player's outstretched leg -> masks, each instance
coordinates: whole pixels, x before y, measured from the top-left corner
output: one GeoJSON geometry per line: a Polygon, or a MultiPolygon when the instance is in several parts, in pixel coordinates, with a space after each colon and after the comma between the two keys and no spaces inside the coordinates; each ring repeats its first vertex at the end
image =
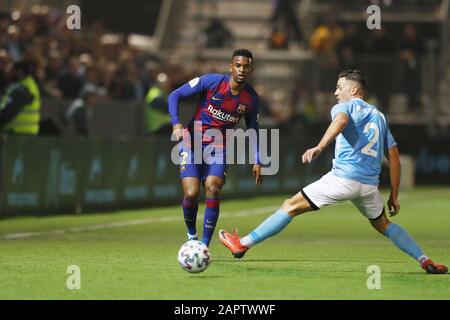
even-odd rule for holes
{"type": "Polygon", "coordinates": [[[237,258],[242,258],[247,250],[251,247],[278,233],[286,227],[293,219],[289,214],[281,209],[280,209],[269,217],[253,231],[242,239],[238,237],[236,229],[233,235],[224,230],[219,230],[219,239],[232,253],[237,258]]]}
{"type": "Polygon", "coordinates": [[[370,221],[373,227],[392,241],[394,245],[418,261],[423,269],[430,274],[440,274],[447,273],[448,269],[446,266],[436,263],[427,257],[419,246],[403,227],[397,224],[390,222],[383,213],[379,218],[370,221]]]}
{"type": "Polygon", "coordinates": [[[253,246],[282,231],[292,220],[296,215],[313,210],[309,201],[303,195],[303,190],[293,197],[284,201],[284,202],[280,209],[270,216],[247,236],[240,238],[237,234],[236,229],[233,235],[224,230],[219,230],[219,239],[232,253],[237,258],[242,258],[247,250],[253,246]]]}

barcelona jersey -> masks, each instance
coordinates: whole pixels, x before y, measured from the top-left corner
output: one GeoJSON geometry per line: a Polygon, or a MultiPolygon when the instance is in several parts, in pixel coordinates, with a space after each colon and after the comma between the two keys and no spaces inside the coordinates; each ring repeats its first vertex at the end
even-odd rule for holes
{"type": "Polygon", "coordinates": [[[260,163],[258,148],[259,139],[258,112],[259,97],[250,85],[246,84],[242,91],[236,95],[232,94],[230,84],[230,75],[224,74],[208,74],[201,77],[195,78],[172,92],[169,97],[169,114],[173,125],[180,123],[178,116],[179,100],[199,93],[199,98],[196,111],[187,128],[190,134],[191,138],[195,140],[195,136],[201,135],[202,154],[209,149],[214,141],[214,152],[205,152],[215,158],[211,164],[211,159],[204,159],[198,163],[195,159],[191,141],[180,143],[180,178],[191,177],[197,177],[204,180],[207,176],[217,176],[225,180],[226,174],[226,129],[232,129],[244,116],[247,128],[256,130],[256,145],[255,162],[260,163]],[[216,141],[218,131],[222,138],[221,142],[216,141]]]}
{"type": "Polygon", "coordinates": [[[225,135],[225,130],[233,128],[239,121],[243,117],[245,117],[246,127],[256,130],[258,136],[258,119],[259,113],[258,109],[259,99],[258,95],[250,85],[246,84],[244,88],[239,94],[235,95],[231,94],[230,79],[230,75],[226,74],[208,74],[194,79],[172,92],[169,97],[169,114],[173,125],[180,123],[178,116],[178,103],[180,98],[185,98],[196,94],[200,94],[196,111],[191,121],[188,126],[191,136],[194,132],[194,121],[201,121],[202,124],[201,129],[204,143],[211,143],[211,137],[204,133],[209,129],[219,129],[225,135]]]}

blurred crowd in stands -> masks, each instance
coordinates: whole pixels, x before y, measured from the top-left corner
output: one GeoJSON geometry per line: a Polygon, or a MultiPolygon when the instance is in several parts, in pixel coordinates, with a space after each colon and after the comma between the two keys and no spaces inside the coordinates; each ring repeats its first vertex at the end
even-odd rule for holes
{"type": "MultiPolygon", "coordinates": [[[[314,79],[309,74],[306,78],[300,75],[294,94],[294,104],[309,105],[304,99],[310,96],[311,87],[305,86],[306,82],[315,84],[314,92],[333,92],[336,81],[335,77],[342,69],[362,69],[368,79],[371,101],[378,104],[383,111],[388,111],[393,99],[400,98],[394,103],[404,105],[403,112],[420,113],[423,109],[423,102],[421,97],[423,76],[421,63],[427,55],[426,40],[430,38],[436,40],[440,37],[433,24],[393,23],[383,23],[381,29],[368,30],[365,22],[338,22],[331,11],[327,16],[318,19],[315,27],[308,33],[302,31],[300,18],[297,16],[299,1],[293,0],[272,0],[272,13],[270,19],[270,31],[267,37],[267,49],[287,51],[311,50],[315,54],[314,79]]],[[[226,24],[215,16],[203,31],[203,45],[207,48],[227,48],[236,40],[226,24]]],[[[340,1],[336,6],[367,8],[371,4],[384,5],[383,9],[395,11],[404,6],[410,7],[431,6],[437,10],[441,1],[433,0],[418,1],[414,0],[402,0],[395,3],[389,0],[340,1]]],[[[320,119],[323,115],[312,116],[314,107],[308,107],[310,118],[320,119]]]]}
{"type": "MultiPolygon", "coordinates": [[[[8,74],[9,66],[18,61],[25,60],[32,64],[34,77],[40,88],[42,97],[72,100],[81,99],[72,106],[71,113],[76,109],[76,105],[98,101],[131,101],[151,103],[150,91],[154,85],[163,88],[164,94],[191,79],[199,70],[187,68],[177,59],[160,60],[155,56],[129,45],[126,35],[112,34],[99,22],[83,27],[82,31],[67,30],[66,25],[66,15],[63,11],[46,7],[34,7],[28,12],[4,12],[0,14],[0,96],[9,84],[8,74]],[[161,79],[161,74],[165,75],[162,87],[161,79]]],[[[386,28],[370,31],[353,23],[339,24],[331,17],[319,22],[310,35],[306,35],[301,29],[294,5],[295,1],[275,0],[271,19],[272,27],[268,48],[280,50],[289,49],[291,43],[296,43],[297,47],[313,50],[320,72],[316,72],[320,78],[315,80],[323,91],[334,91],[335,76],[340,70],[364,65],[364,59],[371,55],[370,66],[372,92],[383,106],[388,106],[387,98],[390,91],[402,92],[409,97],[409,105],[413,108],[420,108],[420,58],[425,54],[424,43],[414,25],[404,24],[400,32],[395,33],[386,28]],[[383,57],[393,58],[399,72],[386,74],[386,62],[383,57]]],[[[233,34],[219,18],[214,18],[202,32],[204,46],[208,48],[229,48],[233,46],[233,34]]],[[[314,120],[314,107],[308,101],[312,94],[302,83],[308,79],[299,79],[299,84],[294,94],[297,107],[306,115],[306,119],[314,120]]],[[[276,118],[276,112],[267,112],[276,118]]],[[[267,111],[272,107],[266,105],[267,111]]]]}
{"type": "Polygon", "coordinates": [[[169,91],[191,79],[193,75],[175,59],[161,61],[154,55],[130,46],[126,35],[110,33],[99,21],[88,26],[85,22],[81,31],[67,29],[66,24],[67,14],[63,11],[43,6],[35,6],[28,12],[0,12],[0,97],[4,94],[7,87],[12,80],[10,76],[13,64],[19,61],[25,61],[30,64],[33,76],[39,87],[41,99],[63,99],[72,102],[67,112],[68,120],[75,121],[76,131],[81,134],[86,134],[85,119],[86,107],[102,101],[123,101],[150,102],[148,94],[153,86],[159,86],[158,74],[166,74],[165,91],[169,91]]]}
{"type": "Polygon", "coordinates": [[[419,34],[416,26],[412,24],[404,24],[391,31],[388,26],[368,31],[364,28],[359,28],[357,24],[351,22],[341,26],[331,19],[319,24],[312,33],[309,44],[318,57],[321,70],[318,74],[324,77],[324,81],[320,81],[325,90],[332,90],[334,86],[333,79],[326,79],[326,75],[333,75],[344,69],[362,68],[368,76],[369,86],[383,108],[387,108],[389,104],[387,100],[390,93],[400,93],[408,96],[408,105],[411,111],[415,111],[421,108],[420,94],[421,90],[421,62],[426,53],[424,40],[419,34]]]}
{"type": "MultiPolygon", "coordinates": [[[[155,77],[162,67],[158,60],[152,55],[139,50],[129,45],[126,36],[114,34],[110,34],[100,22],[84,27],[82,31],[70,30],[66,28],[67,15],[63,11],[46,7],[37,7],[42,10],[35,10],[27,13],[19,12],[5,12],[0,17],[0,63],[2,67],[0,71],[0,91],[5,88],[7,79],[6,72],[8,64],[21,60],[28,60],[34,67],[34,74],[40,86],[43,97],[65,98],[69,99],[76,98],[89,86],[95,86],[99,95],[106,99],[143,101],[145,96],[155,77]]],[[[183,82],[190,77],[185,77],[182,68],[175,63],[169,62],[164,68],[173,75],[174,84],[183,82]]]]}

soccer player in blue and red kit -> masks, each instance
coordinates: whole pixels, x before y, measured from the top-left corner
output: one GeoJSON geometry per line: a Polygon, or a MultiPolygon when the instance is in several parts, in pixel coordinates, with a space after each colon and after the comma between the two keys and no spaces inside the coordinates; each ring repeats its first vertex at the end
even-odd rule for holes
{"type": "MultiPolygon", "coordinates": [[[[206,195],[206,210],[205,208],[202,242],[209,246],[219,215],[220,193],[221,189],[225,183],[226,173],[226,154],[225,145],[226,129],[232,129],[243,116],[248,129],[255,129],[257,137],[257,145],[259,141],[258,130],[258,112],[259,97],[252,87],[246,82],[253,69],[253,54],[247,49],[238,49],[233,52],[230,68],[230,74],[208,74],[195,78],[172,92],[169,97],[169,112],[173,128],[172,139],[180,140],[184,138],[183,143],[180,144],[180,176],[184,193],[182,206],[189,239],[198,239],[196,224],[201,183],[204,187],[206,195]],[[178,116],[179,100],[196,94],[200,94],[196,112],[186,129],[182,126],[178,116]],[[194,144],[191,140],[200,133],[202,137],[202,155],[205,148],[214,145],[216,158],[212,161],[205,161],[202,156],[201,163],[194,158],[194,144]],[[208,134],[208,129],[218,129],[222,134],[222,144],[214,144],[214,137],[208,134]],[[217,157],[221,157],[221,161],[217,161],[217,157]],[[185,139],[189,135],[191,139],[185,139]],[[197,125],[200,120],[201,125],[197,125]]],[[[256,185],[258,186],[262,183],[261,168],[258,154],[256,150],[255,163],[252,170],[256,185]]]]}

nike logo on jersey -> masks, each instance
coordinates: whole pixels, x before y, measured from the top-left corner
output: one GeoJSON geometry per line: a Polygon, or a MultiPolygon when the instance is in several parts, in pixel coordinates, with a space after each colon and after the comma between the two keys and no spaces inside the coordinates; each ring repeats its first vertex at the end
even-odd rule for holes
{"type": "Polygon", "coordinates": [[[213,96],[212,99],[213,100],[222,100],[222,98],[217,98],[213,96]]]}

